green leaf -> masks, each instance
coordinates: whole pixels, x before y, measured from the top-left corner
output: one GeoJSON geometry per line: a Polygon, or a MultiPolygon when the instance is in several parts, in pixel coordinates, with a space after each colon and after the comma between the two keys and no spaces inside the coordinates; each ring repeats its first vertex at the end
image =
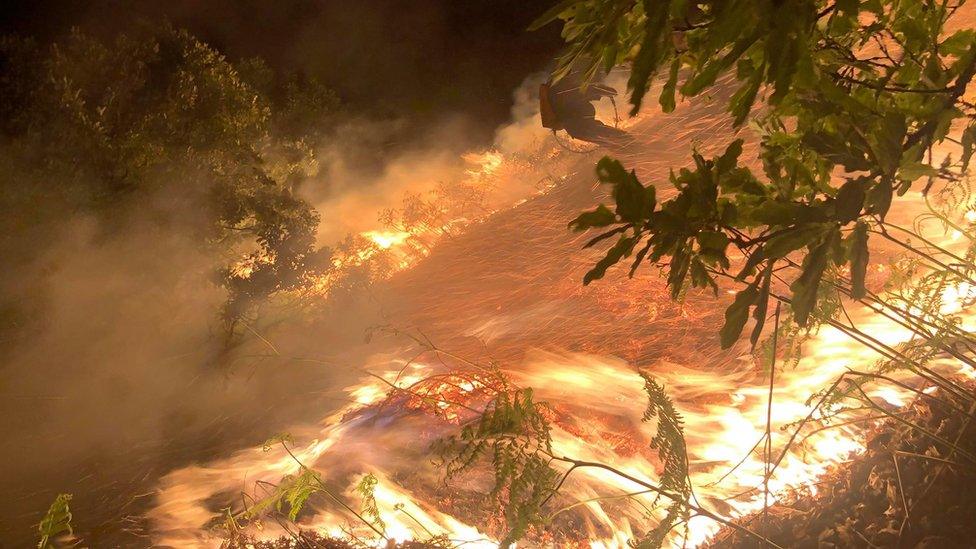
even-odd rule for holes
{"type": "Polygon", "coordinates": [[[277,433],[263,442],[262,448],[264,452],[268,452],[278,445],[286,445],[292,443],[293,439],[291,433],[277,433]]]}
{"type": "Polygon", "coordinates": [[[967,53],[976,36],[973,29],[964,29],[954,33],[941,42],[940,47],[940,52],[946,55],[950,55],[956,57],[960,57],[967,53]]]}
{"type": "Polygon", "coordinates": [[[845,224],[856,219],[860,213],[865,201],[864,180],[860,179],[847,180],[838,191],[835,201],[835,219],[842,224],[845,224]]]}
{"type": "Polygon", "coordinates": [[[705,265],[699,257],[693,257],[690,264],[690,274],[693,287],[705,288],[706,287],[711,287],[716,296],[718,291],[718,286],[714,279],[707,270],[705,265]]]}
{"type": "Polygon", "coordinates": [[[774,91],[769,97],[769,102],[774,105],[779,104],[791,89],[801,56],[802,49],[807,48],[808,19],[813,11],[813,5],[810,1],[796,3],[775,3],[770,6],[775,8],[770,17],[776,22],[771,23],[770,32],[765,41],[765,55],[769,66],[766,80],[773,84],[774,91]]]}
{"type": "Polygon", "coordinates": [[[630,227],[627,225],[623,225],[610,230],[603,233],[589,240],[583,247],[588,248],[592,247],[596,244],[612,236],[623,233],[630,227]]]}
{"type": "Polygon", "coordinates": [[[794,314],[794,318],[798,325],[806,326],[810,315],[816,304],[820,281],[826,268],[830,251],[833,247],[833,238],[839,236],[839,231],[835,228],[833,232],[819,244],[804,258],[802,274],[790,286],[793,293],[791,306],[794,314]]]}
{"type": "Polygon", "coordinates": [[[631,91],[631,97],[630,101],[632,105],[631,115],[636,115],[639,111],[651,77],[657,70],[665,54],[665,49],[670,43],[671,37],[670,14],[671,3],[670,0],[658,3],[645,2],[653,8],[645,11],[646,21],[644,27],[644,38],[631,66],[631,75],[627,85],[631,91]]]}
{"type": "MultiPolygon", "coordinates": [[[[720,59],[710,61],[692,78],[687,81],[682,87],[682,95],[688,97],[695,96],[714,83],[719,74],[733,65],[761,36],[761,29],[756,29],[753,33],[737,40],[731,49],[720,59]]],[[[763,71],[757,71],[760,76],[763,71]]]]}
{"type": "Polygon", "coordinates": [[[863,150],[856,146],[850,145],[835,135],[821,131],[808,131],[802,135],[802,143],[816,152],[821,156],[833,163],[842,165],[849,171],[853,172],[870,170],[873,166],[866,158],[863,150]]]}
{"type": "Polygon", "coordinates": [[[758,71],[755,75],[734,94],[730,101],[730,112],[733,116],[733,127],[739,127],[744,123],[748,116],[755,101],[761,82],[762,72],[758,71]]]}
{"type": "Polygon", "coordinates": [[[856,299],[862,299],[866,294],[866,288],[865,284],[866,272],[869,261],[869,252],[867,244],[868,238],[868,225],[863,221],[858,221],[850,237],[851,241],[851,261],[852,297],[856,299]]]}
{"type": "Polygon", "coordinates": [[[634,172],[626,170],[619,161],[605,156],[597,165],[597,175],[601,182],[613,185],[612,195],[616,203],[616,213],[625,221],[634,223],[642,221],[653,211],[656,204],[655,191],[653,186],[646,188],[639,182],[634,172]]]}
{"type": "Polygon", "coordinates": [[[653,240],[649,239],[645,246],[641,249],[637,253],[629,271],[628,276],[629,278],[633,278],[633,277],[644,258],[653,245],[653,240]]]}
{"type": "Polygon", "coordinates": [[[731,347],[739,338],[749,315],[748,314],[750,306],[754,303],[759,295],[758,287],[759,279],[758,278],[746,288],[738,292],[732,304],[726,309],[725,316],[725,322],[720,331],[721,348],[725,349],[731,347]]]}
{"type": "Polygon", "coordinates": [[[756,267],[767,259],[764,254],[764,246],[760,244],[760,247],[752,253],[747,255],[747,260],[743,268],[736,277],[736,281],[744,281],[746,277],[750,276],[756,267]]]}
{"type": "Polygon", "coordinates": [[[751,210],[751,217],[760,224],[771,226],[786,226],[803,223],[826,221],[826,216],[821,208],[812,207],[804,204],[768,199],[760,203],[751,210]]]}
{"type": "Polygon", "coordinates": [[[974,151],[974,145],[976,145],[976,124],[971,124],[962,132],[961,140],[963,151],[961,158],[963,172],[967,170],[974,151]]]}
{"type": "Polygon", "coordinates": [[[663,112],[668,113],[673,112],[676,106],[676,102],[675,98],[678,73],[681,63],[680,58],[675,58],[671,65],[668,78],[663,87],[659,99],[659,103],[663,112]]]}
{"type": "Polygon", "coordinates": [[[629,173],[618,160],[605,156],[598,161],[596,166],[596,170],[599,180],[603,183],[616,185],[626,181],[629,177],[629,173]]]}
{"type": "Polygon", "coordinates": [[[684,246],[679,246],[673,253],[667,280],[667,284],[671,290],[670,294],[672,299],[677,299],[680,295],[691,264],[691,255],[684,246]]]}
{"type": "Polygon", "coordinates": [[[935,177],[939,173],[937,169],[923,162],[906,162],[901,165],[898,172],[898,178],[907,182],[913,182],[923,177],[935,177]]]}
{"type": "Polygon", "coordinates": [[[72,498],[72,494],[59,494],[52,503],[47,512],[39,524],[38,531],[40,537],[38,545],[38,549],[52,549],[54,546],[53,539],[64,533],[73,533],[71,524],[72,516],[68,503],[72,498]]]}
{"type": "Polygon", "coordinates": [[[299,514],[310,497],[314,494],[321,491],[322,482],[317,472],[303,467],[301,471],[298,475],[284,478],[279,488],[282,492],[282,497],[278,503],[278,510],[281,511],[281,503],[287,502],[288,506],[288,518],[293,522],[297,520],[299,514]]]}
{"type": "Polygon", "coordinates": [[[530,24],[527,30],[530,31],[535,31],[548,24],[559,19],[562,14],[569,8],[581,0],[563,0],[563,1],[550,8],[530,24]]]}
{"type": "Polygon", "coordinates": [[[589,212],[583,213],[569,223],[569,228],[575,231],[583,231],[592,228],[609,226],[615,222],[616,218],[615,214],[604,205],[600,204],[597,208],[589,212]]]}
{"type": "Polygon", "coordinates": [[[737,165],[739,156],[741,155],[744,140],[740,138],[735,140],[728,145],[725,151],[715,162],[715,170],[720,175],[728,172],[737,165]]]}
{"type": "Polygon", "coordinates": [[[724,252],[729,242],[729,238],[725,233],[717,231],[702,231],[695,236],[701,249],[709,251],[724,252]]]}
{"type": "Polygon", "coordinates": [[[835,5],[838,11],[843,14],[848,15],[856,16],[858,13],[859,0],[836,0],[835,5]]]}
{"type": "Polygon", "coordinates": [[[867,139],[871,147],[873,154],[884,174],[893,175],[900,164],[902,159],[902,143],[907,130],[904,116],[893,112],[891,112],[881,120],[878,129],[868,134],[867,139]]]}
{"type": "Polygon", "coordinates": [[[765,324],[770,294],[773,262],[770,262],[760,278],[763,280],[756,306],[753,312],[753,317],[756,322],[749,340],[754,350],[765,324]]]}
{"type": "Polygon", "coordinates": [[[385,530],[386,526],[381,516],[375,497],[375,489],[378,484],[378,480],[374,474],[370,473],[364,475],[356,486],[356,491],[360,495],[362,502],[362,515],[371,519],[372,524],[376,526],[381,530],[385,530]]]}
{"type": "Polygon", "coordinates": [[[778,259],[786,256],[794,251],[812,244],[817,241],[829,226],[817,223],[813,224],[802,225],[778,234],[767,241],[763,247],[762,252],[764,259],[778,259]]]}
{"type": "Polygon", "coordinates": [[[614,265],[624,257],[629,256],[631,251],[636,243],[636,238],[622,236],[614,246],[610,248],[604,258],[599,261],[593,268],[584,275],[583,284],[587,285],[594,280],[603,278],[608,268],[614,265]]]}
{"type": "Polygon", "coordinates": [[[884,178],[868,191],[866,201],[868,212],[878,215],[883,221],[890,208],[894,192],[891,180],[887,178],[884,178]]]}

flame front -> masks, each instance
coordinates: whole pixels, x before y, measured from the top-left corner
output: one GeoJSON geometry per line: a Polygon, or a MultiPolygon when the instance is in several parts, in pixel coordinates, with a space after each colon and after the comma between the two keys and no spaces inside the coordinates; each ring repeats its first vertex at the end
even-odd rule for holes
{"type": "MultiPolygon", "coordinates": [[[[706,337],[717,326],[698,318],[701,310],[719,308],[714,299],[690,297],[685,305],[668,304],[653,276],[583,291],[578,284],[578,266],[564,264],[567,250],[578,250],[578,241],[559,249],[536,234],[561,225],[577,205],[562,195],[547,202],[545,192],[577,192],[586,186],[576,180],[574,190],[546,185],[542,195],[506,212],[511,229],[535,260],[491,278],[477,278],[490,268],[464,263],[445,276],[470,280],[456,303],[432,281],[435,303],[427,300],[415,316],[446,332],[475,337],[513,360],[505,362],[507,375],[561,412],[553,431],[553,452],[582,460],[611,464],[620,471],[653,481],[660,473],[655,454],[647,448],[654,429],[642,421],[646,398],[638,368],[650,371],[666,388],[684,417],[691,478],[697,503],[721,516],[735,519],[764,507],[763,481],[767,464],[759,448],[767,430],[768,376],[755,368],[752,355],[737,357],[700,350],[715,344],[706,337]],[[625,322],[648,327],[625,342],[612,338],[625,322]],[[546,289],[545,298],[518,292],[525,287],[546,289]],[[539,265],[570,273],[557,280],[539,265]],[[479,292],[496,296],[477,303],[479,292]],[[572,330],[562,319],[574,314],[572,330]],[[648,351],[662,346],[668,353],[648,351]]],[[[431,464],[428,443],[456,428],[449,413],[436,422],[422,411],[382,406],[392,386],[406,387],[445,370],[443,364],[413,360],[413,348],[373,355],[363,366],[372,374],[344,390],[350,403],[317,423],[292,429],[294,457],[278,450],[247,449],[223,459],[174,471],[161,480],[154,508],[148,513],[157,544],[174,546],[219,545],[220,539],[210,529],[219,513],[213,501],[233,501],[242,488],[259,496],[260,486],[299,471],[299,462],[321,471],[327,483],[357,506],[354,485],[365,473],[376,477],[375,500],[388,537],[397,541],[443,535],[459,544],[496,546],[490,535],[476,527],[470,509],[456,503],[477,487],[457,486],[445,497],[438,467],[431,464]]],[[[773,452],[785,446],[790,433],[781,429],[805,418],[812,411],[807,399],[848,370],[867,370],[881,357],[828,325],[813,336],[797,364],[776,373],[770,422],[773,452]]],[[[626,547],[629,540],[655,523],[654,494],[618,497],[641,492],[642,487],[604,469],[581,469],[563,488],[567,499],[581,503],[568,511],[578,518],[579,531],[567,533],[594,547],[626,547]]],[[[774,499],[794,488],[816,493],[822,473],[862,451],[861,434],[871,423],[860,422],[814,430],[802,442],[803,452],[789,452],[767,483],[774,499]]],[[[425,256],[406,249],[425,234],[379,229],[362,233],[368,245],[348,256],[363,262],[375,253],[401,250],[397,271],[407,271],[425,256]]],[[[323,505],[301,519],[302,526],[327,533],[376,540],[376,535],[343,510],[323,505]]],[[[866,308],[849,309],[853,322],[888,346],[908,341],[912,333],[866,308]]],[[[499,153],[492,151],[466,156],[468,180],[485,182],[497,176],[510,162],[499,153]]],[[[501,220],[480,238],[474,229],[464,259],[489,261],[509,254],[503,243],[488,250],[489,237],[500,241],[501,220]]],[[[962,284],[944,290],[945,311],[963,315],[966,330],[976,329],[976,315],[965,310],[976,289],[962,284]]],[[[689,521],[689,542],[697,546],[716,533],[720,525],[702,515],[689,521]]],[[[886,386],[869,390],[869,397],[898,408],[910,402],[910,393],[886,386]]],[[[892,215],[911,219],[922,207],[922,196],[909,194],[892,215]]],[[[249,533],[260,539],[273,539],[285,533],[275,524],[249,533]]],[[[954,237],[933,229],[926,235],[951,247],[954,237]]],[[[967,375],[957,363],[945,361],[938,366],[947,373],[967,375]]],[[[455,383],[452,391],[475,394],[477,383],[455,383]]],[[[652,131],[650,124],[631,124],[636,136],[652,131]]],[[[449,260],[444,259],[426,273],[447,269],[449,260]]],[[[710,135],[714,125],[697,124],[698,131],[710,135]]],[[[976,211],[962,215],[967,223],[976,223],[976,211]]],[[[657,166],[666,166],[677,157],[665,157],[657,166]]],[[[592,165],[589,157],[579,160],[579,167],[592,165]]]]}

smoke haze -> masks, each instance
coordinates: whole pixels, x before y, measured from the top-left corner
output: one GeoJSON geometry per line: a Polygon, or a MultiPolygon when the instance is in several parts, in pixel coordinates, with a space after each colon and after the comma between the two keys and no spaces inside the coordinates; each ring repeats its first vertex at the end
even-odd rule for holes
{"type": "MultiPolygon", "coordinates": [[[[4,327],[2,407],[4,456],[17,456],[1,469],[0,486],[7,496],[0,508],[0,539],[27,541],[39,515],[57,492],[73,492],[77,524],[89,543],[98,543],[100,525],[118,524],[118,512],[136,514],[147,499],[135,496],[151,487],[153,479],[171,468],[247,445],[253,445],[311,411],[316,417],[345,401],[340,389],[362,374],[357,365],[366,363],[361,346],[364,329],[384,321],[381,306],[363,297],[352,296],[310,320],[288,310],[270,310],[270,321],[248,333],[247,341],[229,353],[222,348],[218,312],[225,295],[212,281],[212,271],[226,259],[202,252],[198,237],[184,228],[200,213],[196,201],[164,189],[149,201],[150,207],[106,223],[51,205],[31,223],[48,228],[46,240],[5,239],[4,253],[20,259],[0,276],[5,298],[28,304],[35,315],[22,325],[4,327]]],[[[380,210],[397,206],[406,193],[427,193],[439,183],[465,179],[483,151],[470,136],[470,122],[457,118],[443,122],[405,145],[396,142],[409,136],[407,122],[352,117],[336,126],[333,139],[317,154],[324,170],[301,185],[302,191],[322,215],[318,244],[328,245],[352,233],[381,229],[380,210]]],[[[542,75],[533,75],[514,92],[511,122],[499,128],[490,147],[512,154],[532,154],[547,136],[539,128],[535,92],[542,75]]],[[[521,171],[498,177],[490,200],[493,207],[507,205],[533,192],[541,174],[521,171]]]]}

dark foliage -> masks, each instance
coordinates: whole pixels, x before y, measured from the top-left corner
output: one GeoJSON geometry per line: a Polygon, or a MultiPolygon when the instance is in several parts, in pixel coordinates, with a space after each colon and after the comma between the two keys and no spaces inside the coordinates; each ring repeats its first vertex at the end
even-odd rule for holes
{"type": "MultiPolygon", "coordinates": [[[[297,287],[311,273],[328,266],[328,254],[314,249],[314,235],[319,216],[297,193],[299,183],[318,169],[314,151],[338,102],[333,93],[311,80],[294,77],[277,78],[260,61],[249,61],[236,68],[219,53],[183,31],[165,25],[155,28],[145,27],[106,43],[76,31],[61,43],[46,45],[14,36],[0,37],[0,130],[4,138],[0,203],[7,215],[3,222],[4,247],[29,255],[21,244],[42,234],[43,228],[58,223],[50,216],[91,216],[97,219],[104,239],[124,230],[135,219],[162,232],[180,233],[199,241],[201,249],[225,257],[217,279],[230,292],[224,314],[230,325],[268,296],[297,287]]],[[[45,247],[44,240],[34,243],[33,250],[45,247]]]]}

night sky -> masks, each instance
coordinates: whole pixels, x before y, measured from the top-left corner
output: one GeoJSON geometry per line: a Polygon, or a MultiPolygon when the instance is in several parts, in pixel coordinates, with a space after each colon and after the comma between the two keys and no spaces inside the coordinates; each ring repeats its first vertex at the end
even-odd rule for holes
{"type": "Polygon", "coordinates": [[[561,46],[558,26],[552,25],[540,31],[529,32],[524,29],[553,2],[513,0],[171,0],[163,2],[156,0],[40,0],[7,4],[3,11],[2,31],[34,36],[43,41],[56,40],[74,26],[105,37],[116,34],[140,19],[152,22],[168,19],[177,26],[185,28],[234,59],[260,55],[274,68],[303,71],[320,79],[337,91],[350,107],[376,117],[403,116],[421,127],[463,113],[480,139],[488,138],[492,129],[508,117],[512,91],[527,74],[546,68],[561,46]]]}

